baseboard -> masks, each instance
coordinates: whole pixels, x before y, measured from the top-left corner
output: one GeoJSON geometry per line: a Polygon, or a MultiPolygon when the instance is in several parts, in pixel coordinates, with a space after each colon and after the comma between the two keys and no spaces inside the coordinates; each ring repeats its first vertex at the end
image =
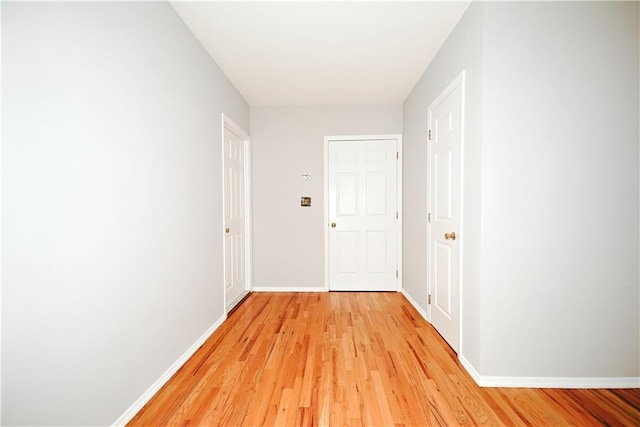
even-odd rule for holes
{"type": "Polygon", "coordinates": [[[593,377],[595,378],[583,377],[513,377],[483,376],[478,384],[479,386],[484,387],[519,388],[549,388],[572,389],[610,389],[633,388],[640,388],[640,377],[615,377],[611,378],[593,377]]]}
{"type": "Polygon", "coordinates": [[[407,293],[405,289],[402,289],[401,292],[410,303],[419,313],[424,319],[424,320],[428,321],[426,311],[420,307],[418,303],[407,293]]]}
{"type": "Polygon", "coordinates": [[[482,377],[476,370],[473,366],[462,354],[458,354],[458,359],[460,363],[467,372],[472,378],[478,386],[483,387],[481,384],[482,382],[482,377]]]}
{"type": "Polygon", "coordinates": [[[226,319],[226,315],[224,315],[214,323],[202,336],[198,338],[194,344],[167,369],[137,400],[113,423],[113,426],[125,426],[142,408],[161,388],[182,366],[204,343],[222,324],[226,319]]]}
{"type": "Polygon", "coordinates": [[[572,389],[609,389],[640,388],[640,377],[531,377],[481,376],[475,369],[463,356],[459,356],[459,361],[469,374],[480,387],[513,388],[549,388],[572,389]]]}
{"type": "Polygon", "coordinates": [[[327,288],[323,286],[305,286],[253,286],[252,291],[255,292],[328,292],[327,288]]]}

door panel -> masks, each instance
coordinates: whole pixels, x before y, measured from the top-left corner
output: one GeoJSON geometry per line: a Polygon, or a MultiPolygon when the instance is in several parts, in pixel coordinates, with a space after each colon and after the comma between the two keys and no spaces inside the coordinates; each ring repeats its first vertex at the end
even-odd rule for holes
{"type": "Polygon", "coordinates": [[[367,268],[366,270],[369,275],[377,275],[386,273],[386,269],[388,254],[389,244],[387,241],[387,231],[369,231],[366,233],[367,239],[366,247],[368,251],[366,259],[367,259],[367,268]]]}
{"type": "Polygon", "coordinates": [[[341,276],[356,275],[358,271],[359,246],[358,241],[358,233],[351,231],[340,231],[336,233],[337,243],[336,247],[338,259],[337,270],[337,274],[341,276]]]}
{"type": "Polygon", "coordinates": [[[337,184],[336,188],[338,205],[337,207],[337,211],[340,216],[355,215],[359,214],[357,206],[358,202],[358,188],[357,175],[353,174],[338,174],[337,179],[337,184]]]}
{"type": "Polygon", "coordinates": [[[328,203],[328,215],[330,224],[336,224],[329,229],[329,286],[331,290],[397,290],[397,250],[398,238],[396,213],[397,209],[397,140],[361,140],[359,141],[330,141],[328,147],[328,182],[329,186],[328,203]]]}
{"type": "Polygon", "coordinates": [[[452,255],[451,246],[443,244],[438,241],[434,241],[435,245],[434,253],[435,259],[434,263],[435,289],[435,294],[434,303],[439,313],[449,319],[452,317],[451,294],[452,282],[452,267],[451,263],[452,259],[452,255]]]}
{"type": "Polygon", "coordinates": [[[443,153],[436,153],[434,165],[435,169],[434,173],[435,179],[435,184],[434,189],[435,193],[434,204],[434,211],[437,220],[443,221],[452,219],[452,201],[451,197],[452,189],[452,179],[451,175],[452,171],[452,153],[448,151],[443,153]]]}
{"type": "Polygon", "coordinates": [[[431,299],[430,319],[433,325],[454,350],[458,351],[460,334],[459,329],[460,316],[459,303],[460,288],[461,200],[461,168],[463,97],[464,78],[462,74],[450,87],[445,90],[429,108],[429,127],[431,131],[431,139],[429,149],[430,164],[429,205],[431,221],[429,228],[429,276],[431,299]]]}
{"type": "Polygon", "coordinates": [[[389,197],[386,186],[387,180],[386,174],[382,173],[369,173],[367,176],[367,190],[366,198],[367,216],[381,215],[384,216],[387,212],[387,201],[389,197]]]}

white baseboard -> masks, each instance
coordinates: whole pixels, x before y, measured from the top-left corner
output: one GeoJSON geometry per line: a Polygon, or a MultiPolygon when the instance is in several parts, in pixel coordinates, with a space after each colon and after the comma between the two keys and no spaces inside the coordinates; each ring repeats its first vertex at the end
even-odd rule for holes
{"type": "Polygon", "coordinates": [[[458,359],[463,367],[472,378],[478,386],[481,386],[482,379],[481,375],[477,372],[475,368],[462,354],[458,354],[458,359]]]}
{"type": "Polygon", "coordinates": [[[405,297],[426,321],[428,321],[426,311],[420,307],[416,301],[404,290],[406,289],[402,289],[401,292],[405,297]]]}
{"type": "Polygon", "coordinates": [[[327,288],[323,286],[307,286],[302,285],[298,286],[253,286],[252,291],[255,292],[328,292],[327,288]]]}
{"type": "Polygon", "coordinates": [[[463,356],[459,356],[460,362],[477,384],[481,387],[514,388],[549,388],[572,389],[609,389],[632,388],[640,388],[640,377],[531,377],[481,376],[475,369],[463,356]]]}
{"type": "Polygon", "coordinates": [[[125,426],[142,408],[161,388],[182,366],[204,343],[222,324],[226,319],[226,315],[224,315],[219,319],[181,356],[137,399],[113,424],[113,426],[125,426]]]}

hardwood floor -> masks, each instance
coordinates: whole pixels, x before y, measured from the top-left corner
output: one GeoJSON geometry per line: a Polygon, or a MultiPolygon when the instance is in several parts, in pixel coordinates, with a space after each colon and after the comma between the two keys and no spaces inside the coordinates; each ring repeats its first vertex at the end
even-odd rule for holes
{"type": "Polygon", "coordinates": [[[225,426],[354,425],[360,426],[497,425],[579,425],[640,425],[640,389],[606,390],[510,389],[479,388],[457,361],[455,354],[437,333],[399,293],[253,293],[249,297],[137,415],[130,422],[130,426],[187,425],[225,426]]]}

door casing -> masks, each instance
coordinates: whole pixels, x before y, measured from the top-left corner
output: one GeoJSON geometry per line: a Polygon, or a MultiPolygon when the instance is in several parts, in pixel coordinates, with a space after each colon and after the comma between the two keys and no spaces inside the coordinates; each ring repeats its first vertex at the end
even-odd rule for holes
{"type": "Polygon", "coordinates": [[[398,157],[397,168],[397,204],[398,220],[396,221],[397,233],[397,266],[398,271],[397,290],[398,292],[402,291],[402,196],[402,135],[398,134],[391,134],[387,135],[360,135],[338,136],[325,136],[324,141],[324,250],[324,261],[325,266],[324,279],[324,290],[330,291],[330,271],[329,248],[329,234],[330,230],[329,211],[329,142],[349,141],[351,142],[377,140],[396,140],[397,144],[398,157]]]}

